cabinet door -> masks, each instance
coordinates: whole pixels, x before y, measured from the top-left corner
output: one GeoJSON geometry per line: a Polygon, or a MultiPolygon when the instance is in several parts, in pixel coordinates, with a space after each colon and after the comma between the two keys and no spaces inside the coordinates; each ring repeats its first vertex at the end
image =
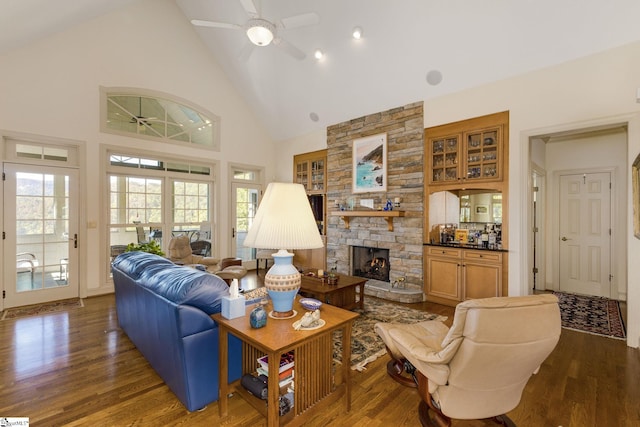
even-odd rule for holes
{"type": "Polygon", "coordinates": [[[459,168],[460,160],[460,135],[452,135],[447,137],[430,139],[428,143],[429,145],[429,159],[431,172],[429,176],[429,180],[430,184],[441,184],[457,182],[460,174],[459,168]]]}
{"type": "Polygon", "coordinates": [[[464,299],[486,298],[491,297],[501,296],[502,284],[502,265],[500,264],[477,262],[467,262],[463,264],[464,279],[464,299]]]}
{"type": "Polygon", "coordinates": [[[427,295],[431,295],[442,298],[458,301],[462,301],[460,285],[461,284],[460,275],[460,260],[449,258],[427,257],[427,266],[426,277],[427,295]]]}
{"type": "Polygon", "coordinates": [[[303,185],[306,191],[310,190],[309,189],[309,161],[301,161],[295,163],[295,182],[303,185]]]}
{"type": "Polygon", "coordinates": [[[321,159],[311,160],[310,163],[311,174],[310,179],[310,187],[306,189],[311,192],[325,192],[325,162],[324,158],[321,159]]]}
{"type": "Polygon", "coordinates": [[[464,135],[465,145],[464,166],[463,170],[464,178],[468,181],[497,181],[502,179],[502,170],[501,165],[502,160],[501,149],[502,145],[501,134],[501,128],[492,128],[465,133],[464,135]]]}

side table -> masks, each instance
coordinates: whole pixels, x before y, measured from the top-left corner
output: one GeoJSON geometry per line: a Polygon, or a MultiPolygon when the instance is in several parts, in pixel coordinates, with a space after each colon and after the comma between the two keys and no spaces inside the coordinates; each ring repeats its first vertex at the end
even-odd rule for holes
{"type": "MultiPolygon", "coordinates": [[[[269,318],[265,327],[258,329],[251,328],[249,322],[249,313],[255,306],[249,306],[244,317],[226,319],[218,313],[211,316],[219,324],[220,390],[218,404],[221,418],[228,416],[228,396],[231,391],[235,391],[267,418],[267,426],[272,427],[286,424],[301,425],[327,406],[336,403],[342,398],[346,411],[350,411],[351,399],[350,379],[351,335],[352,322],[359,314],[325,304],[321,309],[321,318],[326,322],[322,328],[308,330],[294,330],[292,324],[301,318],[306,311],[300,304],[298,297],[294,303],[295,317],[288,319],[277,319],[269,318]],[[257,358],[268,354],[269,366],[267,404],[249,393],[241,386],[239,380],[229,385],[227,369],[228,362],[227,341],[227,334],[232,334],[243,340],[243,373],[255,373],[257,366],[257,358]],[[290,350],[294,350],[294,404],[292,409],[281,417],[278,412],[280,392],[278,375],[280,356],[290,350]],[[343,382],[335,385],[333,371],[333,332],[342,330],[342,363],[335,368],[341,370],[343,382]]],[[[268,312],[272,310],[271,303],[266,308],[268,312]]]]}

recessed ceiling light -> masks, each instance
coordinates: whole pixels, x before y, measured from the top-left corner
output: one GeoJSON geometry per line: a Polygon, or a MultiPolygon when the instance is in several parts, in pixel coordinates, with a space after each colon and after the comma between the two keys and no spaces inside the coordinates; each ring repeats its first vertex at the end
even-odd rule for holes
{"type": "Polygon", "coordinates": [[[443,77],[442,73],[438,70],[431,70],[427,73],[426,78],[426,80],[429,84],[434,86],[440,84],[443,78],[443,77]]]}
{"type": "Polygon", "coordinates": [[[322,50],[320,49],[316,49],[314,53],[314,57],[318,60],[321,60],[324,56],[324,54],[322,50]]]}
{"type": "Polygon", "coordinates": [[[314,122],[317,122],[319,119],[319,117],[317,113],[313,112],[312,111],[309,115],[310,119],[314,122]]]}
{"type": "Polygon", "coordinates": [[[358,26],[355,26],[352,32],[352,37],[357,40],[362,38],[363,32],[362,28],[358,26]]]}

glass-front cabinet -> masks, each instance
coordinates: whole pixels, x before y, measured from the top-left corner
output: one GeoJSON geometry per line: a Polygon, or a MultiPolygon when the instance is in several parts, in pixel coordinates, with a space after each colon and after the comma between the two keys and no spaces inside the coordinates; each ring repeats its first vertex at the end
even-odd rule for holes
{"type": "MultiPolygon", "coordinates": [[[[294,182],[301,184],[304,186],[309,199],[310,205],[323,241],[326,247],[326,184],[327,150],[321,150],[294,155],[293,164],[294,182]]],[[[299,250],[295,250],[294,261],[294,265],[299,268],[315,270],[320,269],[326,269],[326,251],[324,247],[319,249],[299,250]]]]}
{"type": "Polygon", "coordinates": [[[326,150],[320,150],[314,152],[306,153],[294,156],[294,164],[295,182],[303,185],[308,194],[314,193],[321,194],[326,192],[326,150]]]}
{"type": "Polygon", "coordinates": [[[502,179],[502,126],[478,130],[475,130],[448,135],[428,138],[429,184],[434,185],[443,185],[461,182],[480,182],[497,181],[502,179]]]}
{"type": "Polygon", "coordinates": [[[480,131],[465,133],[466,153],[465,163],[466,179],[477,181],[495,180],[501,178],[501,173],[500,162],[501,158],[500,153],[500,144],[499,129],[488,129],[480,131]]]}

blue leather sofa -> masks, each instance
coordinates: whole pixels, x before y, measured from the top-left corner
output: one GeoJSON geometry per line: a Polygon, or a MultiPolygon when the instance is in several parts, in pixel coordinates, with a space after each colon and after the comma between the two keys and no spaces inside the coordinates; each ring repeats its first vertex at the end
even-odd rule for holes
{"type": "MultiPolygon", "coordinates": [[[[210,403],[218,400],[219,388],[219,333],[217,324],[209,316],[221,311],[221,297],[229,295],[227,284],[219,277],[196,269],[176,265],[163,257],[143,252],[127,252],[118,256],[112,264],[118,322],[120,326],[154,369],[189,411],[201,409],[210,403]]],[[[229,380],[233,381],[241,377],[241,342],[235,337],[229,336],[229,380]]]]}

